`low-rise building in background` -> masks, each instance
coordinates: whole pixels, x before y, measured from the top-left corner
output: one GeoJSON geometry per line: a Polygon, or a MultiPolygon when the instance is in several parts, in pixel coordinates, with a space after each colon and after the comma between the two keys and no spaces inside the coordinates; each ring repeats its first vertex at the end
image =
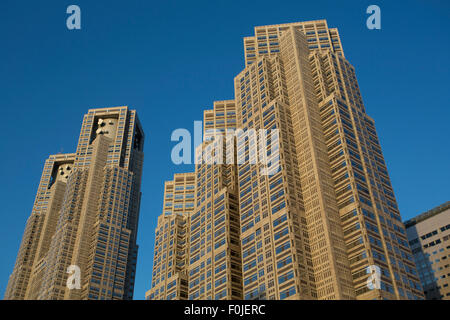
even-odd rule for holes
{"type": "Polygon", "coordinates": [[[408,238],[416,264],[417,269],[423,286],[426,299],[437,299],[450,300],[450,207],[450,201],[417,216],[405,222],[408,238]]]}

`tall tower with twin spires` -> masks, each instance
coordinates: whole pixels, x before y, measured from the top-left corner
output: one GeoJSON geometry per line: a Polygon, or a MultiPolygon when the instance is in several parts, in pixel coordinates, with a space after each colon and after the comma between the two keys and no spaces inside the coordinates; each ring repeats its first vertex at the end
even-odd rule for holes
{"type": "Polygon", "coordinates": [[[30,299],[58,300],[63,299],[91,300],[132,299],[133,295],[138,248],[136,241],[139,216],[141,192],[140,191],[143,163],[144,133],[135,110],[131,110],[126,107],[92,109],[84,116],[76,153],[52,155],[46,160],[31,215],[28,219],[14,268],[9,280],[4,299],[30,299]],[[79,289],[76,285],[77,281],[72,277],[79,277],[79,289]]]}

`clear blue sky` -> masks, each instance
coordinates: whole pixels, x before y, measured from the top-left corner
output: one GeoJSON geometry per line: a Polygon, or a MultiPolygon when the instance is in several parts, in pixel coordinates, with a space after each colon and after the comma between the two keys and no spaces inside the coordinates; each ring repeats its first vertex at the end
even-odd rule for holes
{"type": "Polygon", "coordinates": [[[135,299],[143,299],[145,292],[150,286],[155,225],[162,208],[163,182],[170,179],[175,172],[190,171],[191,167],[173,165],[170,160],[171,132],[177,128],[193,129],[193,120],[202,120],[203,110],[211,107],[213,101],[233,98],[233,78],[244,67],[242,37],[253,34],[253,26],[326,18],[330,26],[339,28],[346,56],[355,67],[367,113],[374,118],[402,216],[406,219],[450,200],[449,99],[450,6],[448,1],[320,1],[143,1],[89,1],[85,0],[35,1],[2,0],[0,6],[0,90],[2,123],[0,200],[1,204],[0,244],[2,252],[0,267],[0,293],[2,297],[17,254],[26,220],[30,214],[45,158],[50,154],[75,151],[83,114],[90,108],[127,105],[137,110],[146,134],[144,174],[142,185],[143,196],[138,241],[140,246],[135,293],[135,299]],[[69,31],[66,27],[66,7],[72,4],[80,5],[82,13],[82,31],[69,31]],[[368,16],[364,11],[372,3],[381,7],[381,30],[367,30],[365,22],[368,16]]]}

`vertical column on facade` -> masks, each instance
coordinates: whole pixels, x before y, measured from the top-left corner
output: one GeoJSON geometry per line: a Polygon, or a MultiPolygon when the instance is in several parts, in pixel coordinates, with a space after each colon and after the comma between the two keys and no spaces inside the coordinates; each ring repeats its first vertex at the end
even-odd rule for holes
{"type": "Polygon", "coordinates": [[[79,222],[79,229],[77,238],[74,245],[73,254],[71,265],[75,265],[79,267],[81,272],[81,290],[75,290],[67,291],[66,295],[72,299],[80,299],[87,296],[89,281],[87,270],[88,260],[91,253],[91,236],[98,212],[99,202],[99,195],[101,190],[104,174],[104,166],[105,168],[108,152],[108,147],[111,142],[111,139],[98,135],[93,143],[93,152],[92,161],[88,173],[87,182],[81,214],[79,222]]]}
{"type": "Polygon", "coordinates": [[[217,300],[242,299],[242,287],[239,213],[235,159],[235,144],[234,140],[232,150],[228,150],[223,133],[217,133],[210,136],[214,140],[205,142],[196,149],[196,184],[197,200],[196,211],[190,218],[189,286],[189,299],[212,299],[217,300]],[[227,152],[232,152],[230,164],[230,153],[227,158],[227,152]]]}
{"type": "Polygon", "coordinates": [[[312,299],[314,292],[314,282],[310,280],[313,271],[308,262],[310,258],[308,239],[304,236],[305,230],[303,202],[290,111],[287,101],[287,95],[280,60],[278,56],[266,57],[262,56],[246,67],[235,79],[235,97],[237,106],[238,124],[243,131],[242,137],[238,137],[239,198],[240,206],[244,299],[312,299]],[[270,168],[277,157],[277,169],[265,170],[270,168]],[[260,135],[261,130],[267,132],[267,141],[260,135]],[[265,162],[255,161],[262,154],[265,162]]]}
{"type": "MultiPolygon", "coordinates": [[[[33,300],[37,299],[43,276],[43,272],[45,271],[46,257],[51,244],[52,237],[55,231],[60,211],[63,203],[66,186],[66,181],[56,180],[54,184],[51,187],[51,192],[47,212],[44,218],[41,237],[40,237],[36,251],[36,257],[35,257],[29,283],[27,289],[27,293],[24,299],[29,299],[33,300]]],[[[59,174],[58,170],[56,174],[59,174]]]]}
{"type": "Polygon", "coordinates": [[[317,291],[317,299],[354,299],[354,293],[349,265],[336,202],[329,164],[327,151],[322,130],[319,112],[314,90],[309,61],[309,51],[305,36],[299,31],[292,27],[281,37],[281,53],[288,90],[290,106],[299,161],[301,182],[307,224],[317,291]]]}

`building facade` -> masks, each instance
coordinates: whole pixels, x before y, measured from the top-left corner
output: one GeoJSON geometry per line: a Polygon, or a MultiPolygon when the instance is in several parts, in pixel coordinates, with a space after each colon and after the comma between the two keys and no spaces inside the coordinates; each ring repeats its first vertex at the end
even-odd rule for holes
{"type": "MultiPolygon", "coordinates": [[[[236,156],[234,149],[227,150],[232,154],[227,154],[226,146],[218,136],[227,129],[235,130],[236,118],[234,101],[215,101],[213,110],[207,110],[204,114],[204,133],[205,140],[196,150],[197,165],[194,173],[185,174],[189,179],[189,195],[183,194],[182,179],[176,180],[184,174],[175,174],[174,181],[166,182],[163,213],[158,219],[158,224],[155,235],[155,251],[152,283],[152,287],[146,294],[147,300],[169,299],[242,299],[242,286],[239,213],[237,188],[237,174],[234,160],[236,156]],[[176,246],[172,242],[181,231],[172,232],[168,220],[183,220],[183,242],[187,243],[183,252],[184,262],[176,272],[176,278],[168,278],[163,271],[172,266],[171,255],[176,246]],[[177,211],[168,208],[167,203],[173,195],[173,189],[166,189],[173,184],[180,189],[174,193],[181,199],[187,196],[195,201],[189,207],[183,206],[177,211]],[[182,282],[189,285],[183,286],[183,295],[175,294],[182,282]]],[[[179,224],[172,223],[173,228],[180,230],[179,224]]]]}
{"type": "Polygon", "coordinates": [[[235,138],[228,142],[224,136],[225,130],[234,130],[236,125],[236,117],[234,100],[214,102],[214,109],[204,113],[204,141],[196,150],[196,210],[190,219],[189,264],[189,299],[217,300],[224,299],[230,300],[243,299],[242,287],[239,210],[238,197],[237,170],[235,165],[236,153],[235,148],[227,148],[227,142],[234,146],[235,138]]]}
{"type": "Polygon", "coordinates": [[[430,300],[450,300],[450,201],[419,215],[405,222],[405,226],[409,241],[426,298],[430,300]]]}
{"type": "Polygon", "coordinates": [[[51,155],[45,163],[32,212],[27,222],[15,265],[9,280],[4,299],[60,300],[65,299],[88,300],[132,299],[133,296],[138,247],[136,241],[139,216],[141,194],[140,190],[143,162],[144,133],[135,111],[124,107],[92,109],[84,116],[76,153],[51,155]],[[74,272],[79,269],[79,288],[68,285],[74,272]]]}
{"type": "Polygon", "coordinates": [[[244,38],[245,67],[234,79],[234,99],[215,103],[214,110],[205,111],[205,139],[200,150],[223,160],[206,166],[197,156],[196,169],[196,207],[190,219],[188,283],[190,299],[398,299],[423,299],[423,292],[390,181],[373,120],[366,113],[353,67],[345,57],[337,28],[329,28],[325,20],[256,27],[254,36],[244,38]],[[226,268],[241,265],[241,271],[216,281],[209,266],[216,253],[228,254],[226,268]],[[239,207],[225,212],[225,219],[232,222],[223,229],[217,230],[214,226],[216,191],[224,208],[239,207]],[[374,266],[379,270],[380,281],[378,286],[370,287],[367,282],[374,266]],[[213,239],[220,238],[222,230],[227,233],[227,249],[222,252],[213,239]],[[226,286],[229,290],[220,295],[214,286],[221,289],[226,286]],[[270,138],[257,133],[262,131],[270,134],[270,138]],[[218,231],[218,235],[210,234],[210,230],[218,231]],[[234,138],[229,139],[230,132],[234,132],[234,138]],[[240,244],[233,244],[238,236],[240,244]],[[241,276],[241,287],[236,286],[241,276]],[[237,214],[238,223],[233,222],[237,214]]]}
{"type": "Polygon", "coordinates": [[[158,223],[155,232],[155,242],[152,279],[154,284],[150,290],[146,293],[146,299],[159,300],[183,300],[188,298],[187,276],[189,233],[189,220],[195,206],[195,177],[194,173],[184,173],[180,174],[175,174],[173,181],[165,181],[163,210],[163,214],[158,217],[158,223]]]}

